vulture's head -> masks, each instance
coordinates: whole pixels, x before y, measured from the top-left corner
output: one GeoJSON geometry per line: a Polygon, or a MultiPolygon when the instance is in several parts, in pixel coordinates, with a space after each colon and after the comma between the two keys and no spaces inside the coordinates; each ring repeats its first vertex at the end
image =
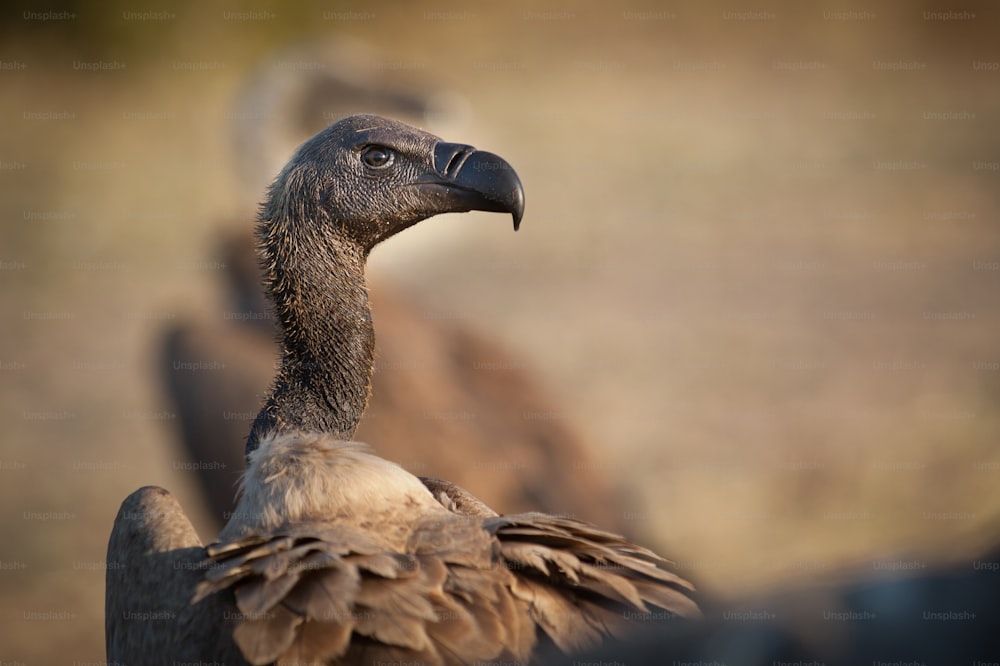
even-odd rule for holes
{"type": "Polygon", "coordinates": [[[299,230],[324,235],[336,229],[368,252],[379,242],[420,221],[438,214],[474,210],[511,213],[516,231],[524,211],[524,192],[518,176],[511,166],[499,156],[462,144],[448,143],[427,132],[393,120],[373,115],[354,115],[338,121],[305,143],[273,183],[261,213],[261,221],[290,220],[312,228],[299,230]]]}

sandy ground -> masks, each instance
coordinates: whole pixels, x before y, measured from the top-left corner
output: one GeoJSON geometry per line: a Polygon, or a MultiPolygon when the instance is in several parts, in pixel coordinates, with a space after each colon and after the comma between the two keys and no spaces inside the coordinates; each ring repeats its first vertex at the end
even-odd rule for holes
{"type": "Polygon", "coordinates": [[[255,204],[236,174],[230,137],[233,95],[249,68],[269,58],[286,67],[274,49],[310,39],[362,38],[383,54],[366,66],[410,81],[433,79],[467,99],[469,110],[457,139],[503,154],[519,170],[528,193],[521,233],[488,215],[452,216],[427,223],[374,253],[371,272],[403,283],[436,316],[450,315],[504,342],[558,396],[563,408],[547,417],[569,419],[586,433],[606,473],[634,498],[626,517],[706,591],[730,597],[847,571],[869,576],[902,561],[972,563],[996,532],[1000,509],[1000,353],[997,348],[1000,179],[1000,61],[995,4],[969,3],[951,14],[930,3],[857,3],[832,10],[808,3],[663,3],[612,8],[598,3],[421,5],[380,3],[290,9],[262,2],[250,9],[211,2],[149,14],[123,3],[98,9],[65,5],[68,16],[13,9],[0,40],[0,290],[0,410],[6,425],[0,438],[0,662],[93,664],[103,659],[103,549],[120,500],[141,484],[168,486],[197,515],[192,480],[177,462],[172,408],[156,383],[154,353],[163,323],[195,313],[219,317],[214,238],[255,204]]]}

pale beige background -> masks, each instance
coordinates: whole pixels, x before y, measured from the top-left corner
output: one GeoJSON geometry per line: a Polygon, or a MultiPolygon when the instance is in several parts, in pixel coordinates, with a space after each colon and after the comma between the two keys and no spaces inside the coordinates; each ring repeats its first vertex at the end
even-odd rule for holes
{"type": "Polygon", "coordinates": [[[11,8],[0,44],[0,261],[0,408],[5,428],[0,438],[0,660],[28,663],[94,663],[103,658],[103,557],[110,526],[121,498],[141,484],[161,483],[197,512],[192,480],[177,466],[171,408],[156,382],[154,353],[164,318],[219,314],[212,242],[256,203],[236,176],[229,137],[233,93],[248,70],[282,45],[346,35],[363,39],[385,54],[368,67],[437,80],[464,96],[469,108],[455,137],[506,156],[524,179],[528,206],[521,233],[488,214],[433,220],[374,253],[372,273],[404,283],[433,316],[452,315],[504,342],[559,399],[559,417],[578,424],[610,476],[634,499],[627,518],[708,592],[729,596],[848,570],[869,573],[900,558],[971,563],[996,529],[1000,508],[998,297],[1000,233],[998,222],[1000,63],[994,4],[966,3],[963,15],[939,14],[937,3],[848,3],[833,13],[809,2],[737,3],[502,3],[369,3],[291,8],[264,0],[247,7],[208,2],[185,7],[79,6],[69,21],[45,21],[11,8]],[[126,19],[126,12],[149,9],[173,14],[162,20],[126,19]],[[87,71],[74,63],[123,63],[116,71],[87,71]]]}

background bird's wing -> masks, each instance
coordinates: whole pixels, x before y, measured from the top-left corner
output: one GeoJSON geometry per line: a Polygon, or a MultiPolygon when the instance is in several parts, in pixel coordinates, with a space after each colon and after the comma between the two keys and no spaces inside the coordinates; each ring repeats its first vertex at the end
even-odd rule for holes
{"type": "Polygon", "coordinates": [[[189,520],[176,500],[168,491],[157,487],[144,487],[129,495],[121,505],[109,541],[107,559],[105,621],[107,658],[109,663],[174,664],[209,657],[228,664],[246,664],[229,637],[232,633],[231,598],[219,596],[192,605],[195,587],[205,574],[205,551],[189,520]],[[206,646],[211,646],[213,654],[205,655],[206,646]]]}

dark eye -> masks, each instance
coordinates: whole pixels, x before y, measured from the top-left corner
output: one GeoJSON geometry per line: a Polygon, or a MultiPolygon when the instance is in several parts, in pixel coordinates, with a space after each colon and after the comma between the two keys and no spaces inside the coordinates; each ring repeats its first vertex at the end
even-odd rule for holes
{"type": "Polygon", "coordinates": [[[394,157],[393,151],[385,147],[377,145],[372,145],[364,148],[361,154],[361,158],[366,165],[375,168],[383,168],[392,164],[394,157]]]}

